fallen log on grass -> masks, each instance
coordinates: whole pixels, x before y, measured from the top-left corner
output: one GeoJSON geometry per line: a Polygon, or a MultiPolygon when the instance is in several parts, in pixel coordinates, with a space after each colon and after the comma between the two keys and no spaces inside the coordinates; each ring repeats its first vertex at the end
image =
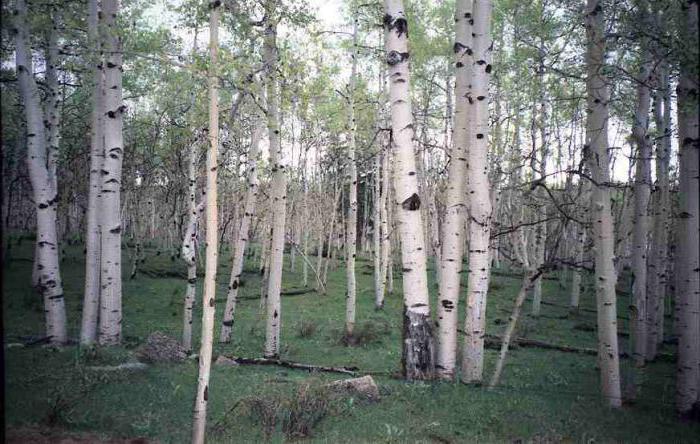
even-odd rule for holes
{"type": "Polygon", "coordinates": [[[148,365],[140,362],[130,362],[117,365],[109,366],[92,366],[86,367],[88,370],[97,371],[109,372],[114,371],[120,371],[125,370],[127,371],[144,370],[148,368],[148,365]]]}
{"type": "MultiPolygon", "coordinates": [[[[281,296],[295,296],[307,294],[317,291],[313,288],[305,288],[303,289],[298,289],[282,290],[280,293],[281,296]]],[[[244,300],[259,300],[261,295],[255,295],[253,296],[239,296],[238,299],[239,301],[244,300]]],[[[225,302],[225,299],[219,299],[215,302],[225,302]]]]}
{"type": "MultiPolygon", "coordinates": [[[[583,348],[549,343],[542,341],[520,337],[511,339],[512,343],[524,348],[539,348],[560,351],[570,353],[575,353],[591,355],[597,355],[597,350],[592,348],[583,348]]],[[[485,338],[485,343],[491,345],[499,349],[502,343],[502,338],[495,335],[487,335],[485,338]]]]}
{"type": "MultiPolygon", "coordinates": [[[[505,271],[501,271],[491,270],[491,274],[496,276],[509,277],[513,278],[522,279],[523,277],[523,273],[505,271]]],[[[546,276],[546,275],[541,277],[542,280],[551,281],[560,281],[560,278],[556,276],[546,276]]]]}
{"type": "Polygon", "coordinates": [[[265,365],[278,366],[287,368],[305,370],[311,372],[319,372],[338,373],[352,375],[356,375],[359,370],[357,367],[335,367],[306,364],[278,359],[266,358],[249,358],[232,356],[227,358],[240,365],[265,365]]]}
{"type": "MultiPolygon", "coordinates": [[[[554,344],[543,341],[519,337],[511,340],[511,344],[517,346],[525,348],[538,348],[559,351],[569,353],[573,353],[597,356],[597,350],[593,348],[580,347],[576,347],[565,345],[554,344]]],[[[502,338],[495,335],[486,335],[485,340],[485,348],[494,349],[500,350],[502,342],[502,338]]],[[[676,362],[676,355],[666,353],[664,354],[658,354],[655,361],[662,362],[676,362]]],[[[623,351],[619,353],[620,358],[626,359],[630,357],[629,353],[623,351]]],[[[462,330],[458,331],[463,334],[462,330]]]]}

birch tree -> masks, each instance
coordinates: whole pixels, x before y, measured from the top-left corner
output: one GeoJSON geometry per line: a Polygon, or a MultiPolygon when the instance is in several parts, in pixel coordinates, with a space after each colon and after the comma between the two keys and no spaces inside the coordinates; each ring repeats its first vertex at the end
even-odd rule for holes
{"type": "Polygon", "coordinates": [[[85,280],[80,343],[86,345],[95,343],[97,339],[97,331],[99,307],[100,285],[101,232],[100,227],[101,189],[101,172],[104,161],[104,141],[103,134],[104,104],[104,65],[102,59],[102,47],[99,34],[99,9],[98,0],[88,0],[88,43],[93,52],[90,62],[92,73],[91,93],[92,105],[90,128],[90,163],[88,197],[86,220],[86,238],[85,280]]]}
{"type": "Polygon", "coordinates": [[[453,46],[455,80],[454,93],[455,101],[454,122],[445,205],[445,213],[442,231],[443,237],[440,267],[439,300],[437,307],[438,349],[436,363],[436,372],[438,377],[450,380],[454,378],[457,350],[458,303],[459,299],[464,241],[465,183],[466,179],[468,146],[471,129],[469,98],[471,91],[471,75],[473,67],[472,36],[472,0],[458,0],[455,5],[455,42],[453,46]]]}
{"type": "Polygon", "coordinates": [[[29,26],[27,20],[28,9],[25,0],[17,0],[15,7],[15,19],[16,67],[20,94],[22,98],[26,123],[27,162],[36,212],[36,229],[37,233],[36,252],[37,288],[43,299],[46,322],[46,335],[52,344],[61,345],[67,341],[65,304],[60,269],[58,236],[56,226],[56,219],[58,198],[55,178],[52,174],[56,167],[49,164],[56,161],[55,157],[50,159],[47,144],[46,130],[44,125],[45,117],[41,107],[41,98],[34,75],[32,56],[29,44],[29,26]]]}
{"type": "Polygon", "coordinates": [[[218,256],[218,244],[217,177],[219,137],[218,72],[218,37],[221,2],[217,0],[209,3],[210,12],[209,27],[209,50],[210,56],[208,72],[209,112],[208,136],[210,145],[208,150],[206,172],[206,233],[205,272],[203,294],[202,331],[199,355],[198,382],[194,407],[194,420],[192,434],[192,444],[203,444],[205,439],[207,408],[209,393],[209,384],[212,356],[215,309],[216,280],[218,256]]]}
{"type": "Polygon", "coordinates": [[[653,191],[654,199],[652,238],[648,263],[647,298],[647,335],[646,358],[650,361],[655,359],[658,346],[663,340],[664,306],[668,273],[668,248],[670,219],[669,162],[671,147],[670,121],[671,115],[668,64],[662,61],[657,69],[659,84],[659,89],[654,96],[654,117],[656,129],[655,165],[656,183],[653,191]]]}
{"type": "MultiPolygon", "coordinates": [[[[643,367],[646,361],[647,303],[647,239],[649,228],[648,206],[651,193],[651,146],[647,129],[651,96],[651,90],[650,85],[652,73],[652,63],[650,51],[643,46],[640,72],[637,81],[637,103],[632,131],[632,135],[637,147],[636,169],[634,184],[634,222],[632,248],[633,298],[633,306],[631,314],[634,346],[633,355],[636,367],[643,367]]],[[[642,23],[648,23],[646,15],[642,10],[642,23]]],[[[643,9],[647,6],[643,3],[639,6],[643,9]]],[[[643,41],[642,46],[649,44],[643,41]]]]}
{"type": "Polygon", "coordinates": [[[203,202],[198,205],[196,201],[197,185],[197,151],[198,140],[195,139],[191,144],[188,151],[188,183],[187,206],[188,222],[181,249],[181,255],[187,266],[187,283],[183,314],[183,322],[182,345],[187,352],[191,352],[192,346],[192,331],[193,313],[196,297],[197,267],[197,244],[198,222],[200,214],[203,209],[203,202]]]}
{"type": "Polygon", "coordinates": [[[257,166],[259,154],[259,146],[263,133],[263,117],[257,108],[253,120],[253,126],[250,146],[247,157],[247,187],[244,208],[234,247],[231,274],[228,286],[227,299],[223,317],[220,338],[220,342],[226,343],[230,342],[239,290],[244,262],[251,222],[255,214],[258,189],[257,166]]]}
{"type": "Polygon", "coordinates": [[[585,19],[587,40],[586,61],[587,76],[586,85],[588,114],[586,124],[586,145],[584,149],[592,178],[591,212],[592,214],[595,255],[595,271],[598,333],[598,352],[600,371],[601,390],[607,404],[611,407],[617,408],[621,406],[616,296],[615,290],[616,276],[613,260],[615,256],[614,247],[613,221],[610,206],[608,136],[608,121],[609,117],[608,104],[610,99],[608,86],[603,71],[605,64],[605,20],[604,11],[600,0],[587,0],[585,19]]]}
{"type": "Polygon", "coordinates": [[[680,172],[679,194],[678,247],[678,293],[677,302],[679,306],[678,330],[679,334],[676,393],[676,409],[682,418],[689,417],[700,400],[700,209],[700,172],[699,100],[698,57],[697,46],[689,42],[696,42],[698,38],[698,5],[696,1],[687,1],[684,6],[681,27],[683,40],[690,43],[683,48],[679,81],[677,89],[678,101],[679,164],[680,172]]]}
{"type": "Polygon", "coordinates": [[[104,141],[104,161],[101,172],[101,232],[100,283],[99,344],[104,345],[115,345],[121,342],[122,312],[122,283],[121,242],[122,236],[121,213],[122,164],[123,154],[123,115],[126,109],[122,99],[122,43],[117,26],[117,19],[119,11],[119,0],[103,0],[101,14],[105,35],[104,45],[105,57],[104,117],[103,121],[104,141]]]}
{"type": "Polygon", "coordinates": [[[414,134],[410,91],[408,37],[408,24],[402,0],[384,0],[385,14],[384,18],[386,61],[388,66],[389,98],[391,113],[391,143],[394,161],[393,173],[398,227],[401,241],[401,253],[404,300],[402,370],[406,380],[431,379],[434,372],[434,347],[428,293],[425,244],[416,173],[416,160],[413,142],[414,134]]]}
{"type": "Polygon", "coordinates": [[[265,22],[263,55],[266,76],[267,116],[270,161],[273,177],[270,191],[272,199],[272,229],[270,251],[269,277],[267,283],[266,306],[267,315],[266,328],[266,338],[264,350],[265,357],[278,357],[280,347],[281,307],[280,297],[283,266],[283,256],[285,240],[286,200],[286,171],[282,156],[282,146],[280,138],[279,109],[279,98],[277,74],[278,53],[276,39],[279,16],[276,0],[267,0],[265,4],[265,22]]]}
{"type": "Polygon", "coordinates": [[[352,337],[354,329],[356,313],[356,285],[355,264],[357,248],[357,215],[358,211],[357,188],[356,141],[356,129],[354,95],[356,87],[358,46],[357,41],[358,16],[357,7],[353,5],[353,20],[352,51],[351,58],[352,62],[350,79],[348,86],[348,138],[347,179],[349,192],[348,199],[348,210],[346,222],[346,269],[347,283],[346,306],[345,334],[348,339],[352,337]]]}
{"type": "Polygon", "coordinates": [[[492,70],[491,61],[492,41],[491,36],[491,20],[492,2],[488,0],[474,0],[473,19],[474,19],[473,38],[472,91],[468,98],[473,118],[468,157],[469,229],[469,266],[464,347],[462,357],[461,380],[466,383],[473,383],[482,381],[484,353],[484,343],[486,316],[486,306],[490,272],[489,245],[491,222],[491,206],[487,160],[489,133],[488,89],[490,76],[492,70]]]}

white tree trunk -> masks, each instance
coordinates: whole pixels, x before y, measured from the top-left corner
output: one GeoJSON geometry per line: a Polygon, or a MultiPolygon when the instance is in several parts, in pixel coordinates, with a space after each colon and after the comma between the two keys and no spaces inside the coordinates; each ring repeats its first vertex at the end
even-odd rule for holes
{"type": "Polygon", "coordinates": [[[103,0],[101,15],[105,30],[105,62],[104,139],[104,158],[101,181],[101,254],[100,265],[101,269],[100,284],[99,341],[100,345],[115,345],[121,342],[122,310],[122,286],[121,235],[122,231],[120,198],[122,178],[123,140],[123,114],[125,110],[122,99],[122,44],[117,27],[117,16],[119,12],[119,0],[103,0]]]}
{"type": "Polygon", "coordinates": [[[700,218],[700,140],[698,118],[698,76],[697,67],[698,59],[697,46],[691,43],[698,40],[698,3],[689,1],[683,23],[683,36],[688,45],[684,54],[686,58],[682,64],[677,92],[678,98],[679,165],[680,173],[679,195],[678,246],[679,266],[676,272],[679,276],[677,292],[679,308],[678,328],[679,336],[676,393],[676,409],[681,417],[689,416],[700,399],[700,218]]]}
{"type": "Polygon", "coordinates": [[[491,220],[491,204],[489,192],[488,164],[487,160],[489,132],[488,88],[491,70],[491,59],[492,41],[490,33],[492,4],[491,0],[475,0],[474,5],[474,55],[472,89],[470,104],[473,118],[473,128],[468,156],[469,225],[469,275],[465,327],[465,340],[462,358],[462,367],[461,380],[466,383],[481,382],[483,373],[484,343],[487,296],[490,271],[489,251],[491,220]]]}
{"type": "Polygon", "coordinates": [[[52,344],[61,345],[67,341],[65,303],[61,278],[58,253],[59,249],[56,225],[57,203],[57,189],[48,167],[48,156],[47,141],[38,87],[34,78],[32,58],[29,46],[29,26],[27,20],[27,6],[24,0],[17,0],[15,7],[15,24],[16,60],[18,83],[24,106],[27,134],[27,154],[29,174],[37,216],[37,235],[36,252],[37,286],[43,299],[46,318],[46,333],[52,344]]]}
{"type": "Polygon", "coordinates": [[[586,241],[586,234],[585,227],[578,224],[576,224],[574,229],[575,233],[575,256],[576,266],[572,270],[572,277],[570,293],[570,302],[569,307],[572,312],[578,311],[580,303],[580,297],[582,281],[581,269],[584,259],[584,248],[586,241]]]}
{"type": "Polygon", "coordinates": [[[504,367],[510,343],[512,339],[520,315],[521,309],[527,295],[528,290],[533,286],[533,277],[537,279],[539,272],[530,271],[524,275],[519,292],[516,297],[512,313],[509,318],[508,324],[503,336],[501,347],[494,371],[489,383],[489,388],[495,387],[498,383],[504,367]]]}
{"type": "Polygon", "coordinates": [[[206,231],[205,272],[203,294],[202,332],[199,356],[198,383],[194,407],[192,439],[192,444],[203,444],[205,439],[207,409],[214,329],[216,284],[218,253],[217,184],[218,150],[219,140],[218,73],[218,32],[220,12],[220,1],[210,2],[210,39],[209,46],[210,56],[208,78],[209,104],[209,129],[208,133],[210,145],[208,151],[206,171],[207,176],[206,191],[206,231]]]}
{"type": "Polygon", "coordinates": [[[418,194],[415,151],[413,143],[414,134],[410,92],[408,38],[408,25],[402,0],[384,0],[385,10],[384,22],[386,42],[386,61],[389,67],[389,74],[392,138],[391,142],[394,155],[394,185],[402,255],[404,303],[403,345],[402,365],[404,377],[409,380],[432,378],[434,371],[434,350],[427,281],[426,258],[423,224],[420,211],[421,199],[418,194]]]}
{"type": "Polygon", "coordinates": [[[188,159],[188,194],[187,198],[188,216],[187,227],[183,241],[181,251],[181,255],[187,266],[187,285],[183,313],[183,331],[182,344],[184,349],[189,353],[192,349],[192,330],[193,314],[196,298],[197,266],[196,267],[197,251],[197,244],[198,222],[201,213],[204,207],[204,201],[197,206],[196,199],[197,165],[197,151],[198,140],[194,140],[189,148],[188,159]]]}
{"type": "MultiPolygon", "coordinates": [[[[634,187],[634,219],[632,249],[632,262],[633,284],[632,292],[633,302],[631,313],[631,330],[634,347],[632,354],[636,367],[643,367],[646,361],[647,329],[647,239],[649,228],[648,206],[651,193],[651,145],[647,131],[651,91],[650,86],[652,71],[650,53],[642,47],[644,58],[638,80],[637,91],[637,103],[632,131],[632,136],[637,146],[637,154],[634,187]]],[[[630,389],[636,385],[632,384],[630,389]]]]}
{"type": "Polygon", "coordinates": [[[466,200],[465,185],[467,166],[467,155],[471,125],[469,100],[471,89],[473,63],[472,50],[472,29],[473,17],[472,0],[457,0],[455,7],[455,42],[453,46],[455,65],[455,84],[454,89],[455,107],[453,131],[445,205],[445,213],[442,231],[442,247],[440,267],[439,296],[437,311],[438,345],[436,363],[436,375],[442,379],[453,380],[455,373],[457,351],[458,303],[459,299],[464,241],[464,219],[466,200]]]}
{"type": "Polygon", "coordinates": [[[595,270],[598,335],[598,351],[602,393],[608,405],[616,408],[621,406],[618,339],[617,334],[617,312],[615,286],[617,278],[614,265],[614,245],[613,222],[610,206],[608,136],[607,131],[609,94],[607,81],[602,74],[605,62],[605,23],[604,12],[599,0],[587,0],[586,19],[587,43],[586,61],[587,69],[587,104],[589,111],[586,124],[586,155],[593,181],[591,204],[595,253],[595,270]]]}
{"type": "Polygon", "coordinates": [[[659,68],[660,74],[660,89],[655,96],[654,113],[657,131],[656,154],[655,168],[656,172],[656,181],[653,217],[652,242],[648,265],[647,298],[647,344],[646,348],[647,360],[654,360],[657,353],[658,345],[663,341],[664,305],[668,272],[668,249],[670,220],[669,163],[671,146],[670,127],[670,106],[669,75],[668,66],[663,62],[659,68]]]}
{"type": "Polygon", "coordinates": [[[270,263],[266,307],[267,305],[266,338],[264,352],[266,358],[278,357],[280,348],[281,306],[280,296],[283,267],[283,258],[285,235],[286,201],[286,169],[283,161],[279,119],[279,95],[276,69],[277,71],[278,53],[276,39],[278,16],[276,0],[267,0],[265,5],[266,13],[266,18],[264,42],[264,61],[267,78],[267,110],[270,163],[273,174],[271,190],[272,204],[272,237],[270,251],[270,263]]]}
{"type": "MultiPolygon", "coordinates": [[[[536,126],[539,131],[539,139],[540,145],[539,154],[540,160],[539,164],[540,174],[539,180],[545,182],[547,175],[547,162],[549,154],[548,143],[546,136],[547,115],[544,85],[544,56],[545,52],[542,44],[539,49],[539,62],[537,72],[537,92],[540,102],[539,113],[536,112],[536,106],[533,106],[533,114],[538,114],[536,120],[533,115],[533,133],[536,126]]],[[[537,270],[545,263],[545,250],[547,238],[547,222],[541,222],[535,228],[535,249],[533,269],[537,270]]],[[[533,293],[532,316],[537,317],[540,315],[542,298],[542,281],[543,275],[539,274],[533,284],[533,293]]],[[[541,207],[540,214],[537,215],[538,218],[547,219],[546,192],[543,187],[538,186],[534,194],[536,195],[541,207]]],[[[533,158],[536,164],[537,154],[535,142],[536,138],[536,132],[533,136],[533,158]]],[[[533,175],[536,173],[533,168],[533,175]]]]}
{"type": "Polygon", "coordinates": [[[259,155],[259,144],[263,134],[263,117],[256,113],[251,139],[251,145],[248,153],[247,164],[247,186],[244,211],[238,231],[233,253],[233,260],[228,287],[227,299],[223,317],[220,338],[220,342],[227,343],[231,341],[231,333],[234,323],[234,318],[244,261],[244,255],[248,240],[251,222],[254,216],[257,199],[258,186],[257,169],[257,163],[259,155]]]}
{"type": "Polygon", "coordinates": [[[348,131],[349,135],[347,166],[347,178],[349,193],[348,198],[349,202],[346,223],[346,272],[347,282],[346,305],[345,334],[348,338],[353,335],[356,313],[356,285],[355,264],[357,248],[357,215],[358,211],[357,190],[356,139],[356,130],[354,97],[357,72],[357,39],[358,17],[356,9],[353,13],[352,62],[351,73],[348,88],[348,106],[349,110],[348,131]]]}
{"type": "Polygon", "coordinates": [[[382,211],[381,209],[383,194],[381,187],[382,181],[382,147],[380,143],[380,149],[375,154],[374,163],[373,186],[373,202],[372,209],[373,231],[373,249],[374,271],[375,309],[381,309],[383,306],[385,288],[382,247],[382,211]]]}
{"type": "Polygon", "coordinates": [[[391,294],[393,287],[389,290],[388,276],[390,263],[391,251],[391,237],[389,215],[389,206],[391,201],[389,200],[391,174],[389,166],[390,162],[390,147],[387,135],[385,133],[384,137],[387,143],[382,142],[383,151],[382,154],[382,188],[380,198],[381,238],[381,268],[380,272],[381,278],[381,287],[377,292],[375,299],[375,308],[379,309],[383,308],[385,294],[388,289],[391,294]]]}

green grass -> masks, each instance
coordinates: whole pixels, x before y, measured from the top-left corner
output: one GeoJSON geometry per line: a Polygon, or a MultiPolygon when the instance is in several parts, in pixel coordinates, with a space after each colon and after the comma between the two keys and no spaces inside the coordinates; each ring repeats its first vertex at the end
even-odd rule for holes
{"type": "MultiPolygon", "coordinates": [[[[384,311],[376,312],[373,307],[371,261],[359,260],[357,322],[375,325],[374,340],[360,347],[347,348],[340,343],[344,321],[344,268],[330,270],[327,296],[312,293],[283,297],[281,358],[313,364],[351,366],[376,373],[383,400],[373,405],[350,397],[334,403],[329,414],[313,429],[308,441],[317,442],[500,442],[518,439],[543,442],[698,442],[700,426],[677,423],[673,414],[674,364],[665,362],[649,364],[639,402],[614,412],[604,407],[599,397],[595,357],[543,350],[522,348],[511,351],[500,387],[494,390],[454,383],[405,383],[390,376],[399,369],[400,354],[401,294],[388,295],[384,311]],[[314,330],[301,335],[302,324],[315,323],[314,330]]],[[[6,418],[8,426],[53,426],[73,431],[88,431],[115,437],[149,436],[165,443],[188,442],[197,373],[196,361],[170,365],[151,365],[146,371],[99,373],[86,367],[129,361],[135,347],[156,329],[179,339],[185,280],[174,277],[151,277],[140,273],[135,280],[124,279],[124,347],[87,352],[71,346],[59,351],[41,347],[5,349],[6,381],[6,418]]],[[[235,368],[214,366],[210,385],[209,426],[219,424],[218,433],[210,433],[210,442],[257,442],[266,438],[243,399],[272,395],[292,397],[299,384],[307,380],[330,381],[341,377],[272,367],[239,366],[235,368]]],[[[31,269],[31,241],[14,242],[4,269],[3,307],[6,342],[16,342],[21,335],[43,335],[43,307],[29,286],[31,269]]],[[[540,319],[523,316],[521,334],[555,343],[595,348],[595,333],[572,328],[578,324],[595,325],[595,313],[584,312],[563,319],[568,309],[544,304],[540,319]]],[[[239,305],[232,344],[215,344],[215,352],[250,357],[261,356],[264,339],[264,324],[259,316],[259,300],[243,299],[239,305]]],[[[71,336],[78,336],[83,278],[82,246],[65,247],[62,266],[71,336]]],[[[497,274],[493,279],[488,308],[488,333],[500,334],[508,316],[521,279],[497,274]]],[[[185,272],[184,264],[149,248],[142,268],[152,276],[167,271],[185,272]]],[[[228,251],[222,252],[218,278],[217,327],[222,312],[230,264],[228,251]]],[[[255,272],[256,264],[248,263],[240,296],[251,297],[260,294],[260,276],[255,272]]],[[[569,286],[548,280],[544,286],[544,300],[566,305],[569,286]]],[[[291,273],[286,260],[283,288],[301,288],[301,259],[297,263],[297,273],[291,273]]],[[[487,350],[485,376],[490,376],[497,352],[487,350]]],[[[593,294],[586,292],[582,297],[583,307],[594,308],[593,294]]],[[[197,310],[194,332],[197,345],[201,312],[197,310]]],[[[270,438],[276,443],[286,439],[279,429],[270,438]]],[[[625,314],[628,300],[621,296],[618,307],[625,314]]],[[[431,269],[431,292],[435,298],[434,273],[431,269]]],[[[130,256],[125,251],[124,264],[130,264],[130,256]]]]}

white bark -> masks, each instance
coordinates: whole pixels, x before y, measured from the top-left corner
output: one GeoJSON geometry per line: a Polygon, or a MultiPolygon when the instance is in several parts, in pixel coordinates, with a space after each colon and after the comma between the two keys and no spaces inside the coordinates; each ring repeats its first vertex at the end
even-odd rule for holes
{"type": "Polygon", "coordinates": [[[385,289],[382,258],[383,260],[382,247],[382,221],[381,223],[382,214],[381,207],[383,194],[381,188],[382,178],[382,153],[380,144],[380,150],[375,154],[374,161],[373,188],[373,202],[372,209],[373,231],[373,249],[374,271],[375,309],[381,309],[383,306],[384,293],[385,289]]]}
{"type": "Polygon", "coordinates": [[[43,297],[46,320],[46,333],[52,344],[61,345],[67,341],[65,303],[61,278],[58,253],[59,249],[56,225],[57,201],[57,189],[48,167],[48,154],[46,134],[44,124],[44,117],[41,107],[39,91],[34,77],[31,53],[29,46],[29,25],[27,21],[27,6],[24,0],[17,0],[15,7],[15,22],[16,62],[19,87],[24,106],[27,134],[27,161],[37,218],[36,268],[37,272],[37,287],[43,297]]]}
{"type": "Polygon", "coordinates": [[[652,240],[648,263],[647,300],[647,343],[646,350],[647,360],[654,360],[657,353],[658,346],[663,340],[664,308],[668,270],[668,250],[670,219],[669,162],[671,146],[670,127],[670,99],[668,66],[663,62],[659,68],[660,74],[660,85],[654,101],[654,114],[657,132],[655,172],[656,180],[653,217],[652,240]]]}
{"type": "Polygon", "coordinates": [[[470,104],[473,118],[473,127],[468,156],[469,228],[469,275],[465,327],[466,332],[462,360],[462,369],[461,378],[464,383],[480,382],[483,374],[484,344],[487,296],[490,270],[489,247],[492,208],[489,193],[489,183],[487,158],[489,134],[488,88],[491,69],[491,58],[492,42],[490,33],[492,4],[491,0],[475,0],[474,5],[474,55],[472,89],[470,104]]]}
{"type": "MultiPolygon", "coordinates": [[[[698,105],[699,89],[697,66],[698,56],[696,45],[689,43],[684,55],[677,92],[678,100],[679,165],[680,172],[678,233],[679,237],[678,252],[678,299],[679,309],[678,328],[679,336],[676,393],[676,408],[680,416],[684,417],[691,414],[695,405],[700,399],[700,225],[700,145],[698,105]]],[[[696,42],[698,38],[698,2],[688,1],[683,24],[683,36],[686,42],[696,42]]]]}
{"type": "Polygon", "coordinates": [[[589,110],[586,125],[586,142],[587,158],[593,181],[591,204],[595,253],[595,270],[598,335],[598,352],[601,378],[601,390],[607,404],[616,408],[621,406],[618,339],[617,334],[617,312],[615,286],[617,278],[613,262],[614,256],[614,245],[613,222],[610,205],[608,138],[608,103],[610,98],[607,83],[601,72],[605,63],[605,23],[604,12],[599,0],[587,0],[586,16],[587,46],[586,58],[587,72],[587,106],[589,110]]]}
{"type": "Polygon", "coordinates": [[[516,297],[512,313],[509,318],[508,324],[503,336],[501,347],[494,371],[489,383],[489,388],[493,388],[498,384],[506,359],[510,343],[516,328],[520,313],[528,291],[533,286],[533,276],[535,279],[542,273],[529,271],[523,278],[519,292],[516,297]]]}
{"type": "Polygon", "coordinates": [[[633,284],[632,292],[633,302],[631,313],[631,322],[632,338],[634,345],[632,352],[636,367],[644,366],[646,359],[647,307],[647,239],[649,228],[648,206],[651,193],[651,145],[648,134],[648,121],[651,92],[650,86],[652,70],[650,55],[643,47],[643,59],[637,87],[637,104],[632,134],[637,146],[637,154],[634,187],[634,221],[632,247],[632,262],[633,284]]]}
{"type": "Polygon", "coordinates": [[[455,8],[455,42],[453,46],[455,65],[455,107],[453,131],[445,205],[445,213],[442,231],[443,235],[440,267],[439,298],[437,309],[438,345],[436,363],[436,374],[440,379],[454,379],[457,354],[458,307],[464,243],[464,219],[466,200],[465,185],[467,166],[467,155],[471,126],[469,99],[468,95],[471,91],[471,76],[473,67],[472,46],[472,0],[457,0],[455,8]]]}
{"type": "Polygon", "coordinates": [[[403,355],[402,362],[404,377],[409,380],[432,378],[434,371],[434,348],[431,323],[427,279],[425,243],[420,207],[422,202],[418,194],[415,151],[413,143],[414,132],[411,105],[409,70],[408,33],[408,25],[402,0],[385,0],[385,15],[384,20],[386,43],[386,61],[389,67],[389,74],[392,138],[391,142],[394,155],[394,183],[398,222],[401,241],[401,254],[403,272],[404,310],[403,343],[403,355]]]}
{"type": "Polygon", "coordinates": [[[115,345],[121,342],[122,309],[122,288],[121,235],[122,231],[120,200],[122,177],[123,141],[123,115],[125,108],[122,99],[122,44],[117,27],[117,16],[119,12],[119,0],[103,0],[101,14],[105,31],[105,94],[104,107],[104,160],[101,177],[101,257],[99,331],[98,341],[102,345],[115,345]]]}
{"type": "Polygon", "coordinates": [[[206,171],[207,176],[206,189],[206,231],[205,272],[203,294],[202,332],[199,356],[198,383],[194,407],[192,439],[192,444],[203,444],[205,439],[207,407],[209,392],[209,384],[212,356],[215,308],[216,281],[218,253],[217,177],[219,134],[218,81],[218,32],[220,13],[220,2],[216,0],[210,4],[210,14],[209,31],[210,35],[209,48],[210,56],[208,78],[209,106],[209,129],[208,133],[210,145],[208,151],[206,171]]]}
{"type": "Polygon", "coordinates": [[[263,116],[256,114],[251,139],[251,143],[247,159],[247,186],[244,210],[238,231],[233,253],[233,260],[229,282],[227,298],[220,335],[220,342],[228,343],[231,339],[231,333],[234,323],[234,318],[244,261],[244,255],[247,245],[251,222],[254,217],[258,190],[257,163],[259,155],[259,144],[263,134],[263,116]]]}
{"type": "MultiPolygon", "coordinates": [[[[389,290],[388,276],[390,263],[391,251],[391,237],[389,217],[390,212],[388,206],[390,203],[389,195],[390,191],[390,158],[389,143],[382,143],[383,150],[382,157],[382,186],[380,198],[381,240],[381,257],[380,261],[381,267],[380,272],[381,282],[375,298],[375,308],[383,308],[385,294],[387,290],[391,293],[393,289],[389,290]]],[[[385,135],[386,140],[388,142],[388,135],[385,135]]]]}
{"type": "Polygon", "coordinates": [[[286,202],[286,170],[283,160],[280,136],[279,113],[279,96],[277,76],[277,69],[278,53],[276,39],[278,16],[276,0],[267,0],[265,5],[266,13],[266,19],[264,41],[264,61],[267,78],[267,110],[270,163],[273,173],[271,190],[272,204],[272,237],[270,251],[270,263],[266,305],[267,309],[266,338],[264,352],[264,356],[269,358],[278,356],[280,347],[281,307],[280,297],[283,266],[283,257],[285,234],[286,202]]]}
{"type": "Polygon", "coordinates": [[[188,194],[187,198],[188,216],[187,228],[184,237],[181,250],[181,255],[187,266],[187,285],[183,313],[183,333],[182,344],[185,350],[189,353],[192,349],[192,331],[193,313],[196,297],[197,268],[196,264],[198,221],[204,208],[204,201],[197,205],[196,200],[197,162],[197,139],[189,146],[188,161],[188,194]]]}
{"type": "Polygon", "coordinates": [[[581,270],[580,266],[583,266],[584,254],[584,248],[586,241],[586,234],[585,227],[576,224],[574,229],[575,233],[575,261],[577,266],[572,269],[572,277],[570,293],[570,302],[569,306],[570,310],[574,312],[579,309],[582,280],[581,270]]]}
{"type": "Polygon", "coordinates": [[[349,136],[347,166],[347,178],[349,193],[348,198],[349,202],[346,223],[346,272],[347,282],[346,305],[345,334],[349,337],[353,335],[356,313],[356,283],[355,266],[357,247],[357,215],[358,211],[357,190],[356,139],[356,130],[354,97],[357,73],[357,39],[358,17],[356,9],[353,14],[352,61],[351,73],[348,88],[348,106],[349,110],[348,129],[349,136]]]}
{"type": "MultiPolygon", "coordinates": [[[[540,145],[539,154],[540,160],[539,164],[540,174],[539,180],[546,181],[547,160],[549,155],[548,144],[546,137],[547,114],[544,87],[544,48],[542,44],[538,49],[539,55],[539,62],[537,72],[537,94],[540,100],[539,113],[537,113],[537,107],[533,105],[533,113],[538,115],[536,119],[533,114],[533,124],[532,128],[533,132],[533,164],[537,163],[536,147],[535,143],[537,139],[535,131],[536,127],[539,131],[539,139],[540,145]]],[[[547,236],[547,222],[539,223],[535,228],[535,249],[533,269],[538,269],[544,264],[545,258],[545,251],[547,236]]],[[[532,314],[535,318],[540,315],[542,298],[542,281],[543,275],[539,274],[533,284],[533,295],[532,314]]],[[[542,206],[537,218],[547,219],[547,207],[545,203],[547,199],[546,192],[543,188],[538,186],[535,192],[539,202],[542,206]]],[[[533,176],[536,170],[533,167],[533,176]]]]}

